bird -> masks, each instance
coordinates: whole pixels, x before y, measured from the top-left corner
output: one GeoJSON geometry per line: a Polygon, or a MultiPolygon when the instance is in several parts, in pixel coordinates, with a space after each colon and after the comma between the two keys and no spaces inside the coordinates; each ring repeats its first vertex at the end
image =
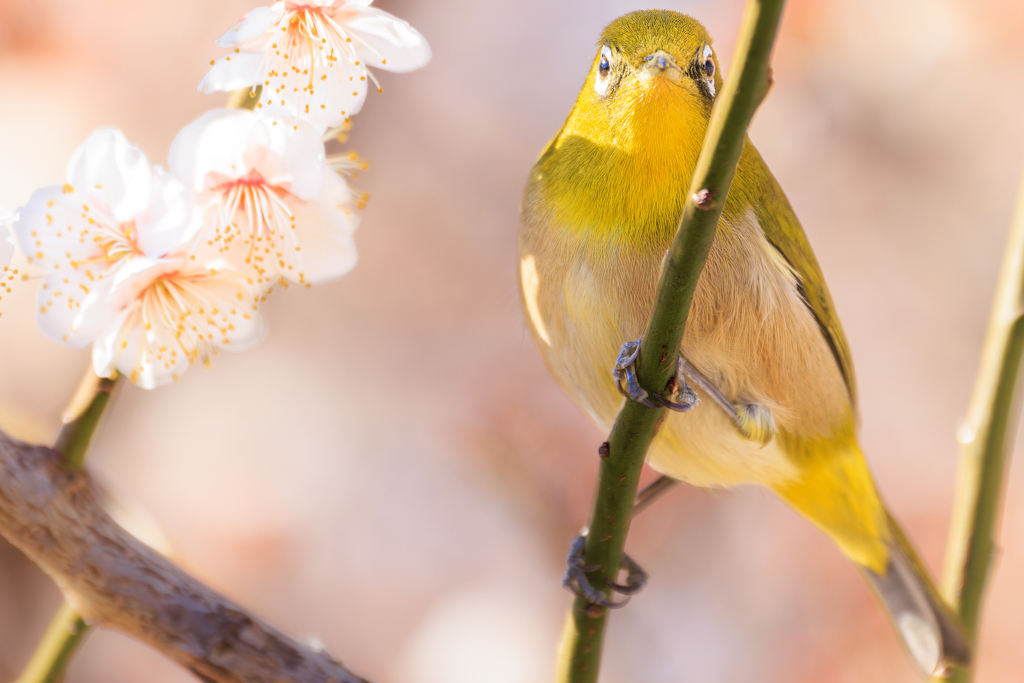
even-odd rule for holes
{"type": "MultiPolygon", "coordinates": [[[[882,603],[911,656],[926,675],[945,675],[969,661],[971,651],[958,619],[944,601],[907,538],[883,502],[857,439],[857,390],[849,347],[817,260],[785,194],[748,136],[694,296],[680,349],[684,389],[695,396],[689,412],[668,412],[649,450],[646,462],[662,475],[703,488],[725,488],[751,484],[763,485],[827,534],[858,567],[882,603]]],[[[526,323],[550,373],[566,393],[601,428],[609,431],[621,406],[622,360],[647,328],[663,259],[676,233],[714,102],[723,82],[717,53],[704,25],[687,15],[665,9],[632,12],[612,21],[602,32],[586,81],[563,126],[543,150],[529,174],[521,208],[518,255],[520,297],[526,323]]]]}

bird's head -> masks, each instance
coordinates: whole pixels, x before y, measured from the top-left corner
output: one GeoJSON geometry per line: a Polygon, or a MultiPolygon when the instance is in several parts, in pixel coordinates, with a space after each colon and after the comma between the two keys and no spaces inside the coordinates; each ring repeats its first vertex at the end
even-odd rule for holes
{"type": "Polygon", "coordinates": [[[579,97],[572,117],[595,132],[601,129],[637,134],[641,128],[671,126],[706,123],[716,94],[722,83],[716,54],[706,30],[697,20],[678,12],[662,10],[649,10],[629,13],[613,21],[604,30],[585,85],[579,97]]]}
{"type": "MultiPolygon", "coordinates": [[[[678,12],[652,10],[629,13],[610,23],[603,32],[587,80],[566,123],[542,155],[535,168],[534,181],[561,224],[578,226],[592,233],[600,226],[633,226],[642,232],[676,229],[685,194],[707,128],[714,99],[722,84],[717,58],[707,32],[697,20],[678,12]]],[[[625,235],[618,227],[607,235],[625,235]]]]}
{"type": "Polygon", "coordinates": [[[611,107],[632,106],[637,99],[649,99],[653,97],[675,97],[689,100],[692,105],[710,105],[721,84],[716,56],[706,29],[696,20],[679,12],[651,10],[629,13],[615,20],[604,30],[587,84],[598,100],[611,107]]]}

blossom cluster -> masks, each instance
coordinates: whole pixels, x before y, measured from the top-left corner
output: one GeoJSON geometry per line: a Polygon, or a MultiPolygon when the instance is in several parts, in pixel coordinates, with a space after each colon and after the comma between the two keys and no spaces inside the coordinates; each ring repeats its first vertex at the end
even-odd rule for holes
{"type": "MultiPolygon", "coordinates": [[[[242,350],[259,342],[267,330],[258,309],[273,286],[291,283],[309,286],[340,278],[356,264],[353,234],[365,199],[351,190],[345,177],[365,165],[355,154],[327,157],[324,141],[337,137],[363,105],[369,80],[377,82],[368,66],[402,73],[424,66],[432,57],[425,39],[407,23],[370,5],[372,0],[307,0],[306,4],[283,2],[253,10],[216,42],[231,52],[216,61],[198,88],[203,92],[249,89],[254,109],[215,109],[183,128],[170,147],[167,170],[155,165],[116,128],[97,129],[70,158],[65,184],[38,189],[13,217],[0,214],[0,222],[9,224],[26,263],[42,280],[37,301],[37,323],[46,336],[72,348],[92,347],[93,367],[100,377],[123,373],[139,386],[150,389],[178,379],[191,364],[208,361],[219,349],[242,350]]],[[[7,264],[11,245],[0,239],[0,263],[7,264]]]]}

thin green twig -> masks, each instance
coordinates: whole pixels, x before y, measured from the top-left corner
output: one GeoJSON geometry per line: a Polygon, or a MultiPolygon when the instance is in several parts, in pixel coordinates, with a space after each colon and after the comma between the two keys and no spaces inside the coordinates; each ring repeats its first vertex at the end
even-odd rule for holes
{"type": "Polygon", "coordinates": [[[65,457],[69,468],[82,469],[86,455],[100,420],[119,382],[120,376],[113,378],[98,378],[90,368],[83,379],[74,398],[63,416],[63,425],[52,448],[65,457]]]}
{"type": "MultiPolygon", "coordinates": [[[[63,418],[63,425],[54,444],[54,450],[63,455],[70,469],[79,469],[83,467],[86,454],[104,411],[120,381],[120,377],[112,379],[97,377],[90,366],[63,418]]],[[[66,600],[52,620],[46,632],[16,683],[57,683],[63,679],[72,655],[89,631],[89,626],[66,600]]]]}
{"type": "MultiPolygon", "coordinates": [[[[717,99],[690,187],[680,225],[661,274],[650,322],[643,338],[638,363],[638,376],[642,387],[650,393],[663,393],[675,373],[676,358],[696,286],[718,224],[752,116],[770,88],[769,61],[784,0],[748,0],[732,63],[733,70],[717,99]]],[[[585,565],[600,567],[586,576],[593,586],[605,586],[607,581],[616,580],[631,519],[641,466],[665,409],[652,409],[627,399],[618,415],[608,440],[608,455],[602,459],[585,548],[585,565]]],[[[561,683],[591,683],[597,680],[608,610],[577,598],[567,619],[560,648],[557,680],[561,683]]]]}
{"type": "Polygon", "coordinates": [[[58,612],[52,620],[31,659],[16,683],[56,683],[62,680],[71,657],[88,632],[88,626],[79,614],[65,601],[58,612]]]}
{"type": "MultiPolygon", "coordinates": [[[[1024,344],[1024,179],[1022,179],[990,318],[978,374],[968,413],[968,419],[959,434],[962,450],[958,490],[952,518],[944,575],[944,594],[956,608],[965,628],[976,659],[980,611],[995,551],[1002,503],[1008,449],[1012,444],[1017,423],[1020,366],[1024,344]]],[[[965,667],[955,672],[952,682],[967,683],[973,679],[973,667],[965,667]]]]}

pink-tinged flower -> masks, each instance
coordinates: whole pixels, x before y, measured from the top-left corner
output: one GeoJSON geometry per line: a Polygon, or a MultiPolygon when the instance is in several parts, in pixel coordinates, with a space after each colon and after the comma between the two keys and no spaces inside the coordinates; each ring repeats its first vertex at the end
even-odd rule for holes
{"type": "Polygon", "coordinates": [[[368,79],[376,81],[367,66],[402,73],[423,67],[430,61],[431,52],[425,38],[406,22],[371,6],[371,0],[310,0],[304,3],[282,2],[252,10],[233,28],[217,41],[217,45],[234,49],[229,55],[211,62],[212,68],[199,86],[201,93],[264,86],[258,107],[268,114],[296,116],[312,122],[319,132],[341,125],[344,120],[359,111],[365,98],[368,79]]]}
{"type": "Polygon", "coordinates": [[[271,285],[281,280],[308,285],[319,284],[343,276],[356,264],[356,251],[352,235],[359,222],[353,210],[353,194],[343,179],[326,165],[323,142],[313,126],[301,120],[259,116],[248,110],[211,110],[182,130],[172,144],[168,159],[172,173],[196,194],[201,206],[205,206],[199,242],[217,249],[236,264],[254,268],[262,285],[271,285]]]}
{"type": "Polygon", "coordinates": [[[195,229],[195,211],[191,195],[183,185],[164,170],[150,165],[144,154],[115,129],[99,129],[86,140],[69,161],[66,184],[38,189],[20,211],[14,227],[19,246],[31,263],[46,272],[38,297],[38,324],[46,336],[69,347],[80,348],[93,344],[93,366],[100,376],[112,376],[116,369],[145,389],[177,379],[191,363],[207,360],[220,347],[239,350],[261,340],[264,324],[255,310],[252,282],[221,260],[199,256],[189,238],[195,229]]]}

